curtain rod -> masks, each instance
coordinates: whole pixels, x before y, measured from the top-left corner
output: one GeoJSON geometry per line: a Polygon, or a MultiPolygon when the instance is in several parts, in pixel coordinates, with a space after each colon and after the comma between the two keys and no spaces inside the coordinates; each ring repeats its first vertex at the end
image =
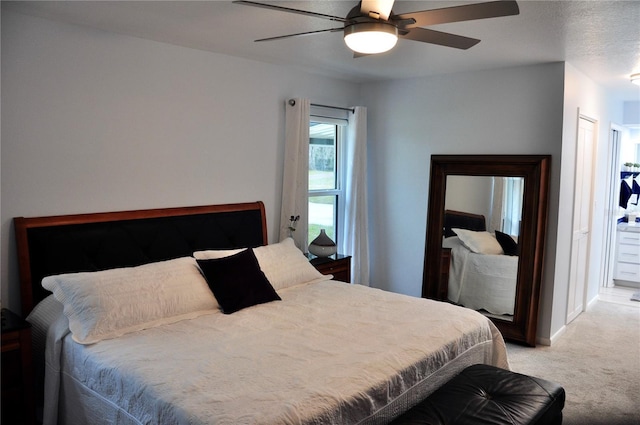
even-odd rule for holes
{"type": "MultiPolygon", "coordinates": [[[[326,108],[340,110],[349,111],[352,113],[356,112],[354,108],[349,108],[333,106],[320,104],[311,103],[311,106],[326,108]]],[[[294,106],[295,104],[295,100],[291,98],[288,102],[290,106],[294,106]]]]}
{"type": "Polygon", "coordinates": [[[319,115],[311,114],[310,117],[324,119],[335,120],[340,121],[344,121],[348,123],[348,119],[344,118],[335,118],[337,117],[319,115]]]}

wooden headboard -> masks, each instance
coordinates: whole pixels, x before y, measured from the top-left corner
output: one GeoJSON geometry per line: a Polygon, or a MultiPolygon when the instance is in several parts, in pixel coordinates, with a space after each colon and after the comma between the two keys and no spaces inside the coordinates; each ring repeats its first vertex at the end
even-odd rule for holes
{"type": "Polygon", "coordinates": [[[14,218],[20,277],[22,315],[26,316],[36,304],[51,293],[41,287],[42,277],[63,273],[104,270],[113,268],[128,267],[191,255],[194,251],[208,249],[226,249],[266,245],[268,241],[264,203],[259,202],[247,203],[144,210],[28,218],[20,217],[14,218]]]}
{"type": "Polygon", "coordinates": [[[445,210],[444,215],[444,237],[455,236],[455,233],[450,229],[457,228],[478,231],[486,231],[486,220],[484,215],[470,213],[451,210],[445,210]]]}

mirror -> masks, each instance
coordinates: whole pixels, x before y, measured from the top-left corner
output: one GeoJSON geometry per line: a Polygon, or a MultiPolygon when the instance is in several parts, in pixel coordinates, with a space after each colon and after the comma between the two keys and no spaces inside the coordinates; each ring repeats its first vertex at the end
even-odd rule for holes
{"type": "Polygon", "coordinates": [[[535,346],[548,202],[550,155],[433,155],[431,159],[431,171],[422,296],[429,298],[464,305],[487,314],[501,331],[505,339],[535,346]],[[479,274],[466,274],[475,261],[478,265],[479,274]],[[488,276],[480,276],[483,270],[489,270],[488,276]],[[491,234],[495,234],[495,240],[485,239],[491,234]],[[450,229],[463,229],[458,234],[450,229]],[[499,254],[504,251],[515,255],[499,254]],[[495,253],[497,239],[499,250],[495,253]]]}
{"type": "Polygon", "coordinates": [[[524,177],[484,176],[470,176],[448,175],[446,181],[443,251],[442,258],[450,264],[448,268],[444,264],[442,274],[443,284],[447,283],[447,299],[453,303],[479,311],[485,315],[512,322],[515,308],[515,296],[519,259],[517,242],[519,238],[524,187],[524,177]]]}

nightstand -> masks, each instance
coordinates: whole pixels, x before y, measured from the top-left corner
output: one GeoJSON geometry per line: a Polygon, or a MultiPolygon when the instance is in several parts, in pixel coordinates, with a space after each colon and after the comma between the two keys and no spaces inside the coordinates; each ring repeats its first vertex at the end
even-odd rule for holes
{"type": "Polygon", "coordinates": [[[441,255],[439,283],[438,284],[438,299],[444,300],[448,299],[448,286],[450,269],[451,259],[451,248],[442,248],[441,255]]]}
{"type": "Polygon", "coordinates": [[[311,264],[321,273],[326,275],[330,274],[334,276],[334,279],[345,282],[350,283],[351,267],[351,256],[337,254],[327,257],[317,257],[311,254],[307,254],[311,264]]]}
{"type": "Polygon", "coordinates": [[[31,330],[30,324],[9,310],[2,308],[1,313],[1,339],[1,399],[2,407],[1,411],[2,423],[25,424],[33,424],[35,415],[33,397],[33,389],[34,385],[32,367],[31,330]]]}

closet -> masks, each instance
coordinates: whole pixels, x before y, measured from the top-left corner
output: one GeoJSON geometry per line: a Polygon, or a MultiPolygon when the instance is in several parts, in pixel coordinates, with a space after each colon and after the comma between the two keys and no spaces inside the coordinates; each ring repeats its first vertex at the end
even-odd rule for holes
{"type": "Polygon", "coordinates": [[[616,257],[614,273],[614,280],[617,285],[625,286],[640,287],[640,222],[638,222],[636,213],[640,196],[640,171],[622,171],[620,182],[620,195],[619,206],[627,211],[624,217],[618,219],[616,234],[616,257]]]}

